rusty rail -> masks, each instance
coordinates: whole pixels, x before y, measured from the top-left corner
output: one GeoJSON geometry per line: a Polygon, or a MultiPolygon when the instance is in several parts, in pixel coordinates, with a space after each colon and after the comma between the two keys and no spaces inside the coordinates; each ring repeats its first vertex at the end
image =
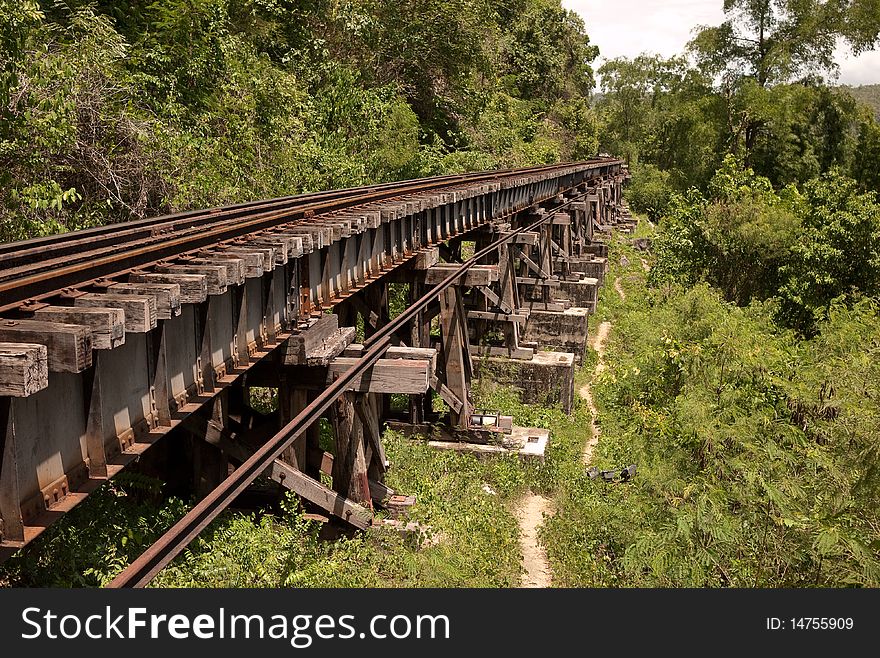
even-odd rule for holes
{"type": "Polygon", "coordinates": [[[441,293],[451,286],[480,260],[521,233],[534,230],[552,218],[553,214],[565,208],[576,200],[572,199],[555,207],[539,220],[515,230],[480,250],[441,282],[382,329],[364,342],[365,352],[359,360],[248,459],[114,579],[107,587],[112,588],[137,588],[146,586],[157,574],[185,549],[188,544],[229,506],[235,498],[267,468],[322,415],[345,390],[346,385],[381,358],[389,348],[393,335],[411,321],[441,293]]]}

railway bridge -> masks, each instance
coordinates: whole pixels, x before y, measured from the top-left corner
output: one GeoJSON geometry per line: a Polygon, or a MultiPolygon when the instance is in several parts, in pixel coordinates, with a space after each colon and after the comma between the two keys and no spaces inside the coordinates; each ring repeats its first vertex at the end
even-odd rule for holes
{"type": "Polygon", "coordinates": [[[142,586],[262,474],[303,498],[311,506],[363,530],[376,523],[375,510],[409,505],[411,499],[387,488],[383,476],[390,466],[381,443],[383,424],[429,441],[438,448],[542,457],[549,432],[516,426],[495,411],[475,409],[470,388],[475,377],[518,385],[526,401],[555,401],[572,408],[574,370],[586,350],[587,324],[607,263],[606,232],[628,221],[620,196],[628,171],[620,159],[600,158],[580,163],[440,177],[289,197],[177,214],[0,246],[0,559],[24,546],[108,479],[134,463],[190,490],[200,502],[115,581],[115,586],[142,586]],[[271,413],[254,412],[252,397],[256,388],[278,400],[271,413]],[[392,314],[390,298],[406,301],[403,312],[392,314]],[[332,432],[332,447],[321,441],[321,426],[332,432]]]}

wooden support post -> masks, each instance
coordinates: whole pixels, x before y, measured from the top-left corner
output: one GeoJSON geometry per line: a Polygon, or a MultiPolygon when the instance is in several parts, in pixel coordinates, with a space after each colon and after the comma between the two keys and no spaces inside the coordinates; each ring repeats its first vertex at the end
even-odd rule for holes
{"type": "Polygon", "coordinates": [[[384,481],[384,474],[389,466],[381,438],[381,429],[378,414],[379,402],[377,394],[366,393],[355,395],[355,410],[363,426],[365,441],[365,461],[367,465],[368,478],[373,483],[380,483],[384,481]]]}
{"type": "MultiPolygon", "coordinates": [[[[228,399],[229,389],[225,389],[214,397],[210,410],[210,418],[206,417],[202,436],[192,436],[193,457],[192,461],[193,475],[193,492],[198,500],[203,498],[219,485],[228,475],[228,459],[220,447],[219,435],[228,427],[228,399]]],[[[236,392],[246,392],[247,388],[237,388],[236,392]]]]}
{"type": "MultiPolygon", "coordinates": [[[[426,314],[423,309],[417,315],[410,327],[410,345],[414,347],[428,347],[430,343],[430,319],[426,320],[426,314]]],[[[410,422],[415,423],[425,422],[425,394],[414,394],[409,396],[409,410],[410,422]]],[[[422,297],[424,285],[414,280],[410,283],[409,296],[410,305],[422,297]]],[[[429,373],[430,377],[435,373],[429,373]]],[[[430,398],[430,391],[427,396],[430,398]]]]}
{"type": "Polygon", "coordinates": [[[250,359],[248,350],[247,331],[247,307],[248,303],[246,286],[237,286],[233,288],[232,308],[233,320],[233,326],[235,331],[234,342],[232,346],[233,362],[235,368],[239,368],[248,364],[250,359]]]}
{"type": "Polygon", "coordinates": [[[82,377],[84,410],[87,421],[86,430],[86,445],[89,462],[89,477],[108,477],[105,447],[105,430],[104,426],[99,352],[96,351],[93,355],[92,367],[84,372],[82,377]]]}
{"type": "Polygon", "coordinates": [[[462,302],[460,287],[451,286],[440,294],[440,317],[442,341],[442,382],[462,403],[460,409],[451,409],[450,413],[452,425],[461,428],[468,428],[471,408],[469,402],[470,384],[472,377],[472,367],[468,342],[467,324],[462,302]]]}
{"type": "MultiPolygon", "coordinates": [[[[299,414],[308,405],[308,390],[296,387],[296,381],[290,374],[288,368],[282,368],[280,374],[280,383],[278,392],[279,398],[280,426],[283,427],[299,414]]],[[[281,460],[301,471],[308,471],[306,455],[307,441],[307,436],[302,436],[282,453],[281,460]]]]}
{"type": "Polygon", "coordinates": [[[12,401],[10,397],[0,397],[0,542],[24,542],[24,530],[21,512],[19,483],[17,469],[17,462],[14,419],[12,401]]]}
{"type": "Polygon", "coordinates": [[[334,403],[331,414],[335,439],[335,449],[333,467],[333,489],[341,495],[365,506],[372,507],[364,449],[364,432],[363,425],[354,408],[354,393],[345,393],[334,403]]]}
{"type": "Polygon", "coordinates": [[[209,297],[206,301],[196,305],[195,310],[196,343],[199,348],[199,355],[197,359],[197,366],[196,381],[199,394],[211,393],[214,389],[216,384],[216,378],[213,363],[213,351],[210,326],[210,312],[211,298],[209,297]]]}
{"type": "Polygon", "coordinates": [[[147,333],[147,346],[149,359],[148,368],[148,376],[151,383],[150,388],[153,410],[153,426],[171,426],[171,413],[170,404],[171,392],[167,364],[166,329],[164,320],[159,320],[157,328],[147,333]]]}

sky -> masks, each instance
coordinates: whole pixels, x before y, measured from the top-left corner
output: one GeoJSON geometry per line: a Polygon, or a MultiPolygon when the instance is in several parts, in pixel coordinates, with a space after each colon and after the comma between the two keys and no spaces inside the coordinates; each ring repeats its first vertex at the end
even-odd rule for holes
{"type": "MultiPolygon", "coordinates": [[[[563,6],[576,12],[584,19],[591,42],[599,47],[601,52],[599,62],[621,56],[633,57],[644,52],[660,54],[667,57],[681,53],[691,37],[695,25],[719,25],[724,19],[721,0],[562,0],[563,6]]],[[[844,48],[838,48],[836,60],[840,67],[839,83],[853,85],[880,83],[880,50],[854,57],[844,48]]]]}

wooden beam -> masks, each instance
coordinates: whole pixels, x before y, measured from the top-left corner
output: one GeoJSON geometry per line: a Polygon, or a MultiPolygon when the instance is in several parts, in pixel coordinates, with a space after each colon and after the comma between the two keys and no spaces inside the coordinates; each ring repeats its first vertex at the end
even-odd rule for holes
{"type": "Polygon", "coordinates": [[[365,530],[371,525],[373,516],[369,510],[349,499],[333,491],[317,481],[279,460],[274,460],[271,470],[270,478],[324,510],[340,518],[361,530],[365,530]]]}
{"type": "Polygon", "coordinates": [[[228,251],[210,250],[199,254],[204,257],[219,260],[241,261],[243,266],[244,274],[245,278],[257,278],[262,277],[264,272],[263,265],[263,253],[255,251],[239,250],[228,251]]]}
{"type": "MultiPolygon", "coordinates": [[[[472,287],[477,286],[487,286],[491,283],[498,280],[498,265],[475,265],[468,270],[459,280],[459,285],[472,287]]],[[[439,284],[443,281],[460,266],[453,263],[440,263],[426,270],[425,279],[425,283],[429,285],[435,285],[439,284]]]]}
{"type": "Polygon", "coordinates": [[[199,274],[186,274],[180,273],[170,274],[146,272],[134,272],[129,277],[129,283],[164,283],[177,284],[180,289],[180,303],[201,303],[207,299],[208,292],[206,276],[199,274]]]}
{"type": "Polygon", "coordinates": [[[500,313],[488,311],[483,311],[467,310],[467,315],[468,319],[476,319],[500,322],[511,322],[522,323],[526,322],[528,318],[528,314],[522,313],[500,313]]]}
{"type": "Polygon", "coordinates": [[[439,263],[439,250],[436,246],[424,249],[417,254],[413,264],[413,269],[418,270],[427,270],[439,263]]]}
{"type": "Polygon", "coordinates": [[[74,306],[79,307],[104,307],[114,309],[120,309],[124,314],[124,325],[125,331],[133,333],[144,333],[153,329],[157,326],[157,308],[155,295],[133,295],[106,293],[93,294],[93,292],[74,298],[74,306]]]}
{"type": "MultiPolygon", "coordinates": [[[[357,376],[349,385],[347,390],[360,392],[381,393],[416,394],[425,393],[428,389],[428,381],[431,362],[427,360],[387,359],[379,359],[374,365],[357,376]]],[[[357,358],[336,357],[329,365],[327,376],[327,384],[331,383],[336,377],[347,371],[358,362],[357,358]]]]}
{"type": "Polygon", "coordinates": [[[202,275],[206,278],[207,291],[209,295],[220,295],[226,293],[228,286],[228,281],[225,266],[219,265],[200,265],[172,264],[170,265],[157,265],[154,269],[156,273],[177,274],[195,274],[202,275]]]}
{"type": "Polygon", "coordinates": [[[242,285],[245,281],[245,267],[244,260],[240,258],[220,258],[216,256],[208,255],[207,256],[188,259],[187,263],[202,265],[211,265],[224,267],[226,269],[227,285],[242,285]]]}
{"type": "Polygon", "coordinates": [[[327,365],[331,359],[342,353],[344,349],[353,342],[355,335],[355,327],[338,328],[338,316],[334,314],[324,314],[313,325],[290,336],[287,340],[287,347],[284,357],[284,364],[289,366],[300,365],[327,365]]]}
{"type": "Polygon", "coordinates": [[[560,286],[560,281],[553,279],[534,278],[526,277],[516,277],[516,283],[519,284],[549,287],[555,288],[560,286]]]}
{"type": "Polygon", "coordinates": [[[33,316],[35,320],[73,324],[88,326],[92,333],[92,349],[111,349],[125,342],[125,314],[122,309],[114,308],[88,308],[48,306],[34,311],[33,316]]]}
{"type": "Polygon", "coordinates": [[[511,313],[515,310],[510,306],[498,295],[488,287],[479,287],[475,289],[480,292],[493,306],[498,308],[505,313],[511,313]]]}
{"type": "Polygon", "coordinates": [[[257,254],[262,261],[262,268],[265,273],[274,270],[275,264],[275,248],[270,246],[265,246],[246,242],[242,244],[234,244],[218,248],[218,251],[240,257],[244,257],[249,254],[257,254]]]}
{"type": "Polygon", "coordinates": [[[169,320],[181,314],[181,293],[179,284],[153,283],[119,283],[108,287],[107,292],[111,294],[142,295],[151,295],[155,297],[156,301],[157,319],[169,320]]]}
{"type": "Polygon", "coordinates": [[[0,396],[21,397],[26,397],[48,387],[49,370],[48,365],[48,351],[46,345],[22,343],[0,343],[0,396]]]}
{"type": "Polygon", "coordinates": [[[0,320],[0,342],[27,343],[35,343],[47,346],[49,371],[64,372],[76,373],[81,372],[92,365],[92,342],[91,331],[87,326],[21,319],[19,320],[0,320]]]}

